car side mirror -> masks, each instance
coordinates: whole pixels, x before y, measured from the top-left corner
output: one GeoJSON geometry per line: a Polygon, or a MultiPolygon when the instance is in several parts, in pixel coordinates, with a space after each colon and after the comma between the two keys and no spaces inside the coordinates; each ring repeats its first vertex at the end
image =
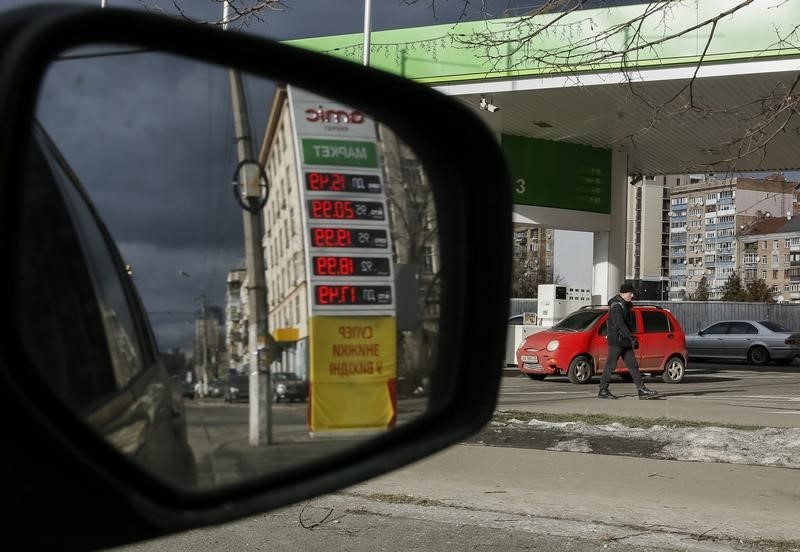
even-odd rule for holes
{"type": "Polygon", "coordinates": [[[9,12],[0,31],[0,216],[7,269],[0,276],[11,297],[11,327],[0,339],[0,372],[4,386],[3,414],[14,422],[6,452],[8,496],[25,496],[6,520],[37,543],[42,515],[48,519],[48,541],[68,534],[73,548],[102,548],[247,516],[341,488],[413,462],[460,440],[482,426],[494,412],[505,342],[511,263],[511,184],[498,142],[472,109],[422,85],[348,62],[250,36],[124,10],[49,5],[9,12]],[[285,370],[309,377],[308,405],[271,395],[268,377],[285,370]],[[261,99],[249,129],[227,135],[245,110],[231,83],[239,78],[261,99]],[[207,383],[232,374],[247,380],[231,402],[208,403],[207,383]],[[235,440],[241,472],[218,474],[216,461],[235,440]],[[158,292],[167,286],[189,294],[178,304],[158,292]],[[201,253],[182,247],[205,235],[210,246],[201,253]],[[233,220],[244,226],[236,239],[222,230],[233,220]],[[230,423],[211,440],[207,428],[230,423]],[[261,255],[263,271],[249,266],[261,255]],[[219,306],[209,301],[218,286],[219,306]]]}
{"type": "Polygon", "coordinates": [[[705,335],[705,332],[701,330],[696,333],[698,334],[696,335],[701,336],[705,335]]]}

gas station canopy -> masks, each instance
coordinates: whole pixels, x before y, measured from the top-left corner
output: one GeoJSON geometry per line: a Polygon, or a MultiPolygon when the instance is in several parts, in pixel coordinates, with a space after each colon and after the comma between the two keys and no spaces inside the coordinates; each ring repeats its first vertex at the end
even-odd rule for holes
{"type": "MultiPolygon", "coordinates": [[[[556,14],[374,32],[371,38],[370,65],[426,83],[474,108],[498,136],[511,135],[593,146],[627,154],[628,174],[679,174],[705,172],[792,170],[800,169],[800,35],[795,23],[800,20],[800,3],[760,0],[718,20],[712,36],[712,25],[698,25],[732,9],[725,0],[706,0],[694,3],[677,3],[641,21],[640,35],[651,47],[636,50],[636,55],[599,57],[592,51],[601,47],[594,38],[607,32],[602,47],[620,52],[631,42],[624,23],[638,18],[651,3],[572,12],[551,24],[556,14]],[[547,52],[564,52],[565,44],[574,44],[573,65],[559,64],[547,52]],[[515,48],[524,30],[551,25],[523,48],[515,48]],[[488,37],[501,43],[497,48],[475,45],[488,37]],[[480,107],[481,100],[500,109],[490,111],[480,107]]],[[[364,36],[357,34],[292,41],[296,45],[360,61],[364,36]]],[[[446,122],[442,122],[441,131],[446,136],[446,122]]]]}

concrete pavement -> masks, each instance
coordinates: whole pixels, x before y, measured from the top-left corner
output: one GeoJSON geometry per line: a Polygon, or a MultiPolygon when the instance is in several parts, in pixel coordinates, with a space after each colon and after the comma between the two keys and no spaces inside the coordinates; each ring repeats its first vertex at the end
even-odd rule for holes
{"type": "Polygon", "coordinates": [[[456,445],[432,457],[344,491],[359,496],[390,500],[392,496],[405,497],[424,503],[425,499],[453,507],[597,524],[607,527],[676,534],[696,539],[728,539],[750,541],[793,541],[788,550],[800,550],[800,470],[724,464],[683,462],[590,454],[479,446],[456,445]]]}

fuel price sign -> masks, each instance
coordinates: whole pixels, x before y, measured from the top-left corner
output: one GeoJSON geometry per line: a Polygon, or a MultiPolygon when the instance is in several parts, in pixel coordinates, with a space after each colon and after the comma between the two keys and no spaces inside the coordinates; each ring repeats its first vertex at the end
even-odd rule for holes
{"type": "Polygon", "coordinates": [[[383,305],[388,306],[392,305],[392,290],[391,286],[373,285],[314,285],[314,304],[318,306],[335,306],[356,305],[360,306],[373,305],[383,305]]]}
{"type": "Polygon", "coordinates": [[[353,277],[374,276],[390,276],[390,262],[388,257],[361,257],[339,256],[313,256],[312,260],[313,272],[315,276],[353,277]]]}
{"type": "Polygon", "coordinates": [[[383,229],[357,228],[333,227],[315,227],[310,229],[310,241],[311,247],[318,248],[364,248],[387,249],[389,244],[387,231],[383,229]]]}
{"type": "Polygon", "coordinates": [[[305,172],[306,190],[310,192],[344,192],[363,193],[380,194],[383,190],[380,176],[376,174],[350,174],[339,172],[315,172],[305,172]]]}
{"type": "Polygon", "coordinates": [[[339,199],[312,199],[308,201],[308,211],[310,219],[340,220],[357,220],[382,221],[386,219],[384,206],[382,202],[339,199]]]}

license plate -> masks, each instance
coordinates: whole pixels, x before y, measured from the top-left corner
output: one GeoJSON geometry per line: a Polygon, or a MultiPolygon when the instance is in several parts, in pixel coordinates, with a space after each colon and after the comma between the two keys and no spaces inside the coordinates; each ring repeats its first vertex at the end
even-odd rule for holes
{"type": "Polygon", "coordinates": [[[535,364],[538,363],[538,356],[534,355],[530,356],[522,355],[521,358],[522,362],[527,363],[531,363],[535,364]]]}

